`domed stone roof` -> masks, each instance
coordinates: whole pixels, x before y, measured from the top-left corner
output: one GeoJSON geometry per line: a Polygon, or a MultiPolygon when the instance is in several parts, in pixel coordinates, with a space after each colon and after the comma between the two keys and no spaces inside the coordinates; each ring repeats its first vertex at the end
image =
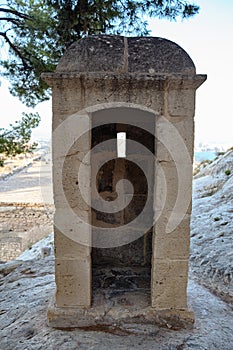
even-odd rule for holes
{"type": "Polygon", "coordinates": [[[89,73],[87,72],[130,73],[169,74],[195,75],[195,67],[193,62],[187,53],[179,46],[175,43],[166,39],[155,37],[126,37],[114,35],[96,35],[83,38],[74,43],[68,48],[63,56],[60,60],[56,70],[57,73],[81,72],[89,73]]]}

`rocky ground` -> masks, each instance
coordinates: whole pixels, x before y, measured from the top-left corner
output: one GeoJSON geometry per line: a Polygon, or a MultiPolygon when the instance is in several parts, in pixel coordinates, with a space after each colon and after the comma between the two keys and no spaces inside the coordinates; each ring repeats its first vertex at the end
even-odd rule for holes
{"type": "Polygon", "coordinates": [[[191,229],[191,248],[190,265],[193,275],[197,280],[227,301],[233,302],[233,151],[231,150],[212,163],[203,168],[200,173],[195,176],[193,196],[193,207],[191,229]]]}
{"type": "Polygon", "coordinates": [[[46,324],[46,309],[55,289],[53,265],[53,257],[48,257],[44,259],[6,264],[0,267],[1,280],[0,291],[1,295],[0,318],[1,339],[0,350],[58,350],[74,350],[79,349],[86,350],[130,349],[147,350],[151,349],[162,350],[185,350],[189,349],[208,350],[233,350],[233,338],[232,327],[233,311],[229,306],[192,280],[189,285],[189,298],[195,312],[196,322],[193,330],[182,330],[176,331],[154,326],[130,324],[126,326],[119,327],[109,326],[96,328],[76,329],[69,331],[51,329],[46,324]]]}
{"type": "Polygon", "coordinates": [[[13,203],[10,206],[7,202],[5,205],[1,202],[0,209],[0,230],[2,231],[19,232],[26,231],[34,227],[36,222],[37,227],[48,226],[50,227],[50,233],[52,229],[53,213],[54,210],[52,206],[37,204],[13,203]]]}
{"type": "Polygon", "coordinates": [[[1,335],[0,350],[33,350],[46,349],[50,350],[61,349],[92,349],[96,350],[115,349],[130,349],[185,350],[189,349],[208,350],[233,350],[233,334],[232,330],[233,318],[232,304],[233,292],[232,280],[233,272],[232,227],[233,223],[233,194],[232,190],[233,180],[233,152],[231,151],[203,169],[196,176],[194,182],[194,193],[191,238],[191,253],[190,260],[191,278],[189,282],[189,301],[193,308],[195,313],[196,322],[193,330],[181,330],[177,331],[145,325],[130,325],[120,327],[108,326],[100,328],[78,329],[68,331],[51,329],[46,324],[46,309],[55,289],[53,265],[54,267],[53,255],[42,259],[41,251],[45,247],[51,247],[53,239],[52,234],[45,240],[39,242],[20,256],[20,261],[0,265],[0,323],[1,335]],[[203,284],[227,302],[225,302],[198,283],[203,284]]]}

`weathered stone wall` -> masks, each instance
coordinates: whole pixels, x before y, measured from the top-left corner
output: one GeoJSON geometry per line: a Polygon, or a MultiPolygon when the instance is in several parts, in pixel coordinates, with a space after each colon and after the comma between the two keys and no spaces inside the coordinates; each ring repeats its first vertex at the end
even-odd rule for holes
{"type": "MultiPolygon", "coordinates": [[[[54,74],[43,75],[53,89],[53,169],[55,212],[55,244],[56,266],[56,308],[48,315],[52,324],[59,325],[65,320],[66,324],[77,324],[80,315],[82,321],[85,312],[85,323],[92,320],[91,308],[87,318],[86,311],[92,304],[92,267],[106,262],[117,265],[151,265],[151,313],[147,314],[148,319],[152,317],[192,319],[193,315],[187,311],[187,291],[192,180],[192,167],[194,132],[195,90],[206,80],[205,76],[196,75],[195,66],[185,51],[176,44],[162,38],[129,38],[102,35],[81,40],[71,46],[60,61],[54,74]],[[152,240],[151,233],[122,248],[122,241],[117,248],[108,249],[111,239],[107,232],[102,238],[94,233],[101,227],[116,227],[116,236],[118,225],[124,225],[138,214],[146,196],[143,187],[143,181],[135,167],[128,167],[127,159],[115,159],[115,151],[111,148],[84,158],[93,146],[104,141],[110,137],[116,138],[116,130],[126,131],[128,137],[147,147],[155,156],[153,164],[142,154],[138,155],[133,148],[127,150],[146,164],[146,177],[153,192],[149,198],[151,212],[142,221],[154,217],[152,240]],[[116,182],[124,176],[134,183],[136,192],[130,205],[112,215],[91,210],[96,198],[92,195],[96,186],[99,194],[110,203],[114,202],[116,182]],[[93,165],[110,156],[115,160],[106,163],[93,181],[93,165]],[[66,307],[80,308],[76,315],[67,311],[66,307]],[[154,136],[153,140],[135,126],[147,130],[154,136]],[[104,249],[91,247],[96,245],[100,247],[98,240],[102,241],[104,249]],[[81,181],[77,180],[80,169],[83,169],[81,181]],[[127,120],[128,113],[133,115],[131,122],[127,120]],[[99,132],[93,131],[100,121],[99,132]],[[111,124],[107,128],[103,127],[104,122],[111,124]],[[152,118],[154,123],[147,125],[152,118]],[[84,130],[82,137],[77,136],[84,130]]],[[[126,234],[134,236],[134,228],[126,234]]],[[[130,195],[125,190],[125,196],[130,195]]]]}
{"type": "Polygon", "coordinates": [[[22,251],[22,239],[23,238],[14,236],[15,237],[7,236],[10,234],[7,234],[2,237],[0,235],[0,261],[5,262],[16,259],[21,253],[22,251]]]}
{"type": "Polygon", "coordinates": [[[47,207],[36,205],[32,206],[28,205],[18,204],[17,205],[7,206],[0,206],[0,261],[9,261],[17,258],[24,250],[28,248],[34,243],[43,238],[53,230],[53,214],[54,210],[52,206],[51,207],[47,206],[47,207]]]}

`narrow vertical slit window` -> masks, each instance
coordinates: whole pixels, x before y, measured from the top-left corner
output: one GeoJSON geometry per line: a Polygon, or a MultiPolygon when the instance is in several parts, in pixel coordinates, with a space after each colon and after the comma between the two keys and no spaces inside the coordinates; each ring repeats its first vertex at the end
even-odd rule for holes
{"type": "Polygon", "coordinates": [[[124,158],[126,157],[126,132],[121,132],[117,133],[117,157],[124,158]]]}

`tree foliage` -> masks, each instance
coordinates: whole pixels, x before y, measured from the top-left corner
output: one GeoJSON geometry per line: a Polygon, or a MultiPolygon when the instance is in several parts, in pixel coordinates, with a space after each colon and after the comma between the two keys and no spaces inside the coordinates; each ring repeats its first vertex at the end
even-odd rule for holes
{"type": "Polygon", "coordinates": [[[134,1],[128,0],[56,0],[7,0],[0,5],[0,35],[2,42],[8,46],[9,50],[7,57],[2,59],[3,74],[11,83],[11,93],[20,98],[27,106],[35,106],[38,102],[46,100],[51,96],[47,84],[40,79],[41,72],[53,72],[59,59],[66,48],[72,43],[83,36],[103,33],[114,34],[139,35],[148,35],[149,31],[146,16],[164,18],[174,20],[179,17],[188,18],[198,13],[199,7],[185,0],[138,0],[134,1]]]}
{"type": "Polygon", "coordinates": [[[10,124],[10,127],[7,129],[0,129],[0,153],[6,156],[14,156],[18,154],[25,153],[29,152],[30,153],[36,148],[37,144],[35,143],[29,144],[30,138],[31,140],[32,129],[36,128],[39,124],[40,120],[40,116],[36,113],[28,113],[30,114],[23,113],[22,117],[20,121],[16,121],[14,125],[10,124]]]}

